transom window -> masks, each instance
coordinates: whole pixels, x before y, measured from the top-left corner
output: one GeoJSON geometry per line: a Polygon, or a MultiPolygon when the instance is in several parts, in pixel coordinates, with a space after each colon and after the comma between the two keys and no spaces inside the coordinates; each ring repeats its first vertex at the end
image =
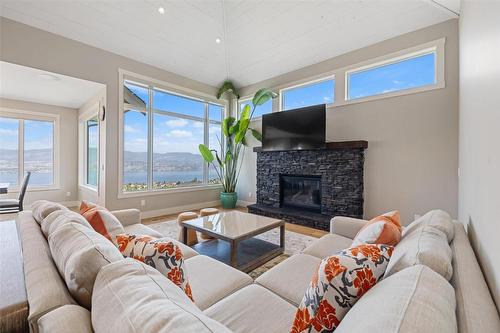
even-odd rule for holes
{"type": "Polygon", "coordinates": [[[280,94],[281,102],[281,110],[287,110],[321,104],[329,104],[334,103],[334,96],[335,82],[333,78],[329,79],[325,79],[318,81],[308,83],[293,87],[282,89],[280,94]]]}
{"type": "Polygon", "coordinates": [[[10,188],[15,188],[19,187],[26,173],[31,172],[29,184],[30,188],[45,187],[51,187],[56,185],[56,177],[55,158],[56,156],[55,141],[56,119],[37,117],[32,118],[28,115],[19,118],[14,115],[6,117],[2,115],[0,118],[0,182],[5,183],[9,183],[10,188]]]}
{"type": "Polygon", "coordinates": [[[353,70],[346,72],[347,88],[347,100],[352,100],[395,92],[399,91],[412,89],[436,84],[436,48],[429,50],[425,50],[415,54],[408,55],[402,58],[391,59],[384,62],[353,70]]]}
{"type": "Polygon", "coordinates": [[[192,97],[184,96],[164,90],[158,87],[125,80],[123,88],[124,103],[123,116],[123,158],[122,191],[127,192],[170,189],[182,187],[197,186],[217,183],[216,174],[203,160],[197,147],[202,143],[220,152],[221,124],[224,111],[224,106],[192,97]]]}

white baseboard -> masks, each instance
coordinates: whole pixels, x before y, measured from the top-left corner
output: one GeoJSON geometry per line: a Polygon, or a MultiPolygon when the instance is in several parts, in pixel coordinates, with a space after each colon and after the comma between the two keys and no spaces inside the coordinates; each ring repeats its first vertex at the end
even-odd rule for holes
{"type": "Polygon", "coordinates": [[[196,210],[204,208],[218,206],[220,205],[220,200],[205,202],[173,207],[155,210],[143,211],[141,213],[141,219],[147,218],[151,218],[166,215],[174,214],[179,213],[185,211],[196,210]]]}
{"type": "Polygon", "coordinates": [[[237,202],[237,206],[242,207],[246,207],[250,205],[255,204],[255,202],[251,202],[242,200],[238,200],[237,202]]]}

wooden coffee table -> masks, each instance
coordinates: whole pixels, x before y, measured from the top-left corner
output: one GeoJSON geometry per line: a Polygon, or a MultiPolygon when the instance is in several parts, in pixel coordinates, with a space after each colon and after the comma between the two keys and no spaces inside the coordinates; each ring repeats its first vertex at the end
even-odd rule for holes
{"type": "Polygon", "coordinates": [[[182,222],[184,238],[182,242],[187,243],[187,229],[192,229],[214,237],[214,239],[196,244],[192,248],[201,254],[209,256],[223,262],[244,272],[249,272],[275,257],[283,253],[285,245],[285,222],[282,220],[236,211],[230,211],[182,222]],[[254,237],[275,228],[280,228],[280,240],[279,245],[262,240],[254,237]]]}

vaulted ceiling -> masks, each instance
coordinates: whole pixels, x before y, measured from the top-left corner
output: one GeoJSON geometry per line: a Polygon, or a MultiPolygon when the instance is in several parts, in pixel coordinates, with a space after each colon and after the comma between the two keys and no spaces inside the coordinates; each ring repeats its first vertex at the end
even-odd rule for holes
{"type": "Polygon", "coordinates": [[[266,79],[415,30],[457,17],[455,13],[457,0],[326,0],[308,1],[288,0],[185,0],[163,1],[138,0],[122,1],[58,1],[34,0],[22,1],[0,0],[0,14],[5,17],[152,65],[212,85],[218,85],[227,77],[233,79],[238,85],[243,86],[266,79]],[[164,7],[164,14],[159,14],[158,7],[164,7]],[[216,43],[218,37],[222,42],[216,43]]]}

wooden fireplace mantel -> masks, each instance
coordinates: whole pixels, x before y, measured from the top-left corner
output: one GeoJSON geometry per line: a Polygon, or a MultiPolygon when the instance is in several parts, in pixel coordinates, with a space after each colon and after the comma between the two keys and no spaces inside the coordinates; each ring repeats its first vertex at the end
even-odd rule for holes
{"type": "MultiPolygon", "coordinates": [[[[315,150],[328,150],[349,149],[366,149],[368,146],[368,141],[362,140],[359,140],[355,141],[345,141],[331,142],[327,142],[325,148],[317,149],[313,149],[315,150]]],[[[263,148],[259,147],[254,147],[253,150],[255,152],[261,152],[263,148]]],[[[292,150],[282,150],[285,151],[294,151],[292,150]]],[[[269,152],[274,152],[272,151],[266,151],[269,152]]],[[[275,150],[278,151],[280,150],[275,150]]]]}

